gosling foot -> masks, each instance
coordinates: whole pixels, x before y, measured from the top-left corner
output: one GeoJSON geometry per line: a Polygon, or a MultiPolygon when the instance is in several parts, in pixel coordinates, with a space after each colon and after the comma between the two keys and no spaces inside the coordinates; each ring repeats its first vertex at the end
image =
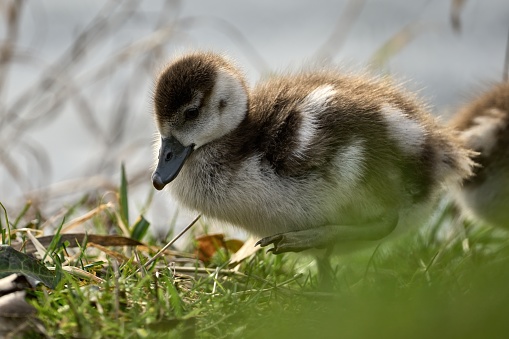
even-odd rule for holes
{"type": "Polygon", "coordinates": [[[398,215],[394,213],[385,216],[377,220],[357,225],[330,225],[302,230],[276,234],[272,236],[265,237],[258,241],[255,246],[259,245],[265,247],[271,245],[275,246],[267,251],[276,254],[288,252],[298,252],[312,248],[317,248],[321,249],[334,246],[335,244],[347,241],[354,241],[377,240],[383,238],[392,232],[395,228],[398,222],[398,215]]]}
{"type": "Polygon", "coordinates": [[[287,233],[282,233],[267,237],[263,238],[257,242],[255,246],[260,245],[261,247],[265,247],[272,244],[275,246],[267,250],[267,252],[271,252],[274,254],[278,254],[288,252],[299,252],[313,247],[309,242],[309,238],[300,232],[289,232],[287,233]]]}

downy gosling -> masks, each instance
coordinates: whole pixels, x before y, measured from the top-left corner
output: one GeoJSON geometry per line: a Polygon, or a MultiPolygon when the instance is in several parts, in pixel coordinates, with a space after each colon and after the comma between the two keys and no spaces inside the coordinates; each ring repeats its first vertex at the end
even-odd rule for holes
{"type": "Polygon", "coordinates": [[[460,131],[460,137],[467,147],[480,153],[474,160],[480,165],[474,169],[474,176],[466,180],[461,189],[455,195],[457,203],[470,217],[489,225],[509,228],[509,83],[503,83],[497,85],[458,111],[451,121],[451,126],[460,131]]]}
{"type": "Polygon", "coordinates": [[[184,206],[221,221],[236,225],[262,238],[257,244],[264,246],[273,245],[272,253],[296,252],[312,248],[346,247],[349,243],[378,240],[414,225],[422,224],[432,211],[435,199],[444,185],[456,185],[471,174],[472,162],[468,153],[445,127],[439,125],[414,96],[404,92],[385,79],[371,79],[363,76],[345,75],[334,69],[316,69],[272,76],[250,90],[241,72],[229,59],[217,54],[197,52],[182,56],[171,62],[158,77],[154,94],[155,119],[160,136],[158,159],[152,178],[154,187],[160,191],[167,185],[174,197],[184,206]]]}

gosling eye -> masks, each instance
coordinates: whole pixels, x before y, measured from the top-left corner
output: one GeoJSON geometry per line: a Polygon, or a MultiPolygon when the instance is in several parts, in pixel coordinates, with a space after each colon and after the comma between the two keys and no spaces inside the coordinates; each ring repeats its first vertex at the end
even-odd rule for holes
{"type": "Polygon", "coordinates": [[[185,110],[184,115],[185,120],[187,121],[195,119],[199,114],[199,109],[197,108],[189,108],[185,110]]]}

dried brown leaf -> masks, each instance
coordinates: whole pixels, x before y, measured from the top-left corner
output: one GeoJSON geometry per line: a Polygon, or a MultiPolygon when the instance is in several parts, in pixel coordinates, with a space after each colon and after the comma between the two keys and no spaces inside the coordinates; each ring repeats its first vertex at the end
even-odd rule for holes
{"type": "MultiPolygon", "coordinates": [[[[112,235],[100,235],[80,233],[68,233],[60,235],[60,244],[67,241],[69,242],[69,247],[75,247],[84,243],[85,239],[89,242],[104,246],[140,246],[144,244],[134,239],[122,236],[112,235]]],[[[38,242],[44,246],[48,246],[54,238],[54,234],[49,236],[37,237],[38,242]]],[[[36,250],[33,244],[27,243],[25,249],[27,253],[32,253],[36,250]]],[[[18,250],[19,250],[23,247],[23,243],[18,243],[11,246],[18,250]]]]}
{"type": "Polygon", "coordinates": [[[226,247],[230,253],[236,253],[244,244],[244,242],[240,240],[236,239],[228,239],[230,240],[226,240],[225,243],[226,247]]]}
{"type": "Polygon", "coordinates": [[[234,239],[224,240],[224,234],[213,234],[211,235],[204,235],[196,238],[197,244],[196,254],[200,260],[206,263],[209,263],[216,252],[220,249],[225,249],[231,253],[235,253],[245,244],[242,240],[234,239]]]}
{"type": "Polygon", "coordinates": [[[246,240],[241,248],[231,256],[230,261],[230,267],[235,267],[237,266],[243,261],[247,258],[251,256],[255,253],[261,249],[261,247],[259,246],[255,246],[258,240],[253,237],[251,237],[247,240],[246,240]]]}
{"type": "Polygon", "coordinates": [[[224,234],[214,234],[212,235],[206,235],[196,238],[197,243],[196,254],[200,260],[206,263],[210,262],[213,256],[217,251],[217,250],[222,248],[226,249],[226,244],[224,240],[224,234]]]}
{"type": "Polygon", "coordinates": [[[124,263],[128,261],[130,259],[118,252],[112,250],[104,246],[91,242],[87,243],[87,247],[93,247],[116,259],[122,263],[124,263]]]}

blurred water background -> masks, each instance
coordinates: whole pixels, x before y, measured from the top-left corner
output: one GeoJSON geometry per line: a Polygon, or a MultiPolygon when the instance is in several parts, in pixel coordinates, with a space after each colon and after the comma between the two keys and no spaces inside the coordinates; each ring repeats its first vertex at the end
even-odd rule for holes
{"type": "MultiPolygon", "coordinates": [[[[352,70],[361,70],[369,65],[375,73],[389,73],[406,82],[406,87],[419,93],[444,120],[471,95],[502,79],[509,27],[509,0],[355,0],[345,1],[329,0],[185,1],[97,0],[79,1],[57,0],[25,1],[1,0],[0,12],[0,201],[13,211],[19,210],[27,199],[31,199],[47,217],[86,193],[100,198],[119,183],[120,164],[124,162],[130,182],[131,214],[138,214],[153,193],[153,200],[145,214],[155,231],[165,232],[179,208],[160,192],[154,193],[150,179],[150,170],[153,160],[152,142],[155,131],[152,119],[151,94],[156,73],[175,53],[196,49],[208,49],[229,54],[243,67],[251,84],[270,72],[297,67],[319,59],[345,66],[352,70]]],[[[190,220],[189,214],[179,213],[176,224],[179,229],[190,220]]]]}

